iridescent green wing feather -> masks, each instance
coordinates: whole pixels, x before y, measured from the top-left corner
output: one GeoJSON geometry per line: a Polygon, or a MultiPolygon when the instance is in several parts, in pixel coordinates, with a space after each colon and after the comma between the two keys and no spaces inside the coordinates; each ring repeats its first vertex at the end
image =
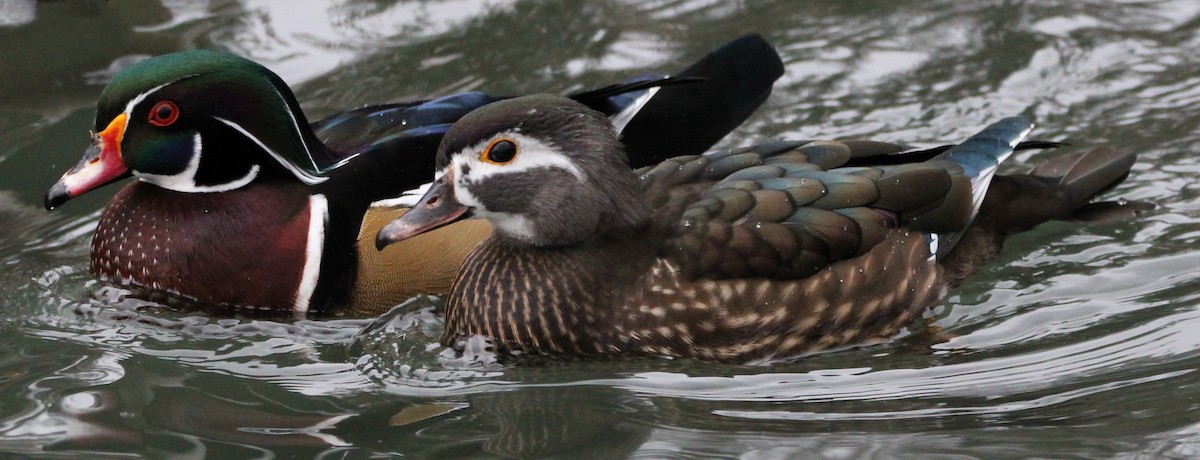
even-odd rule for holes
{"type": "MultiPolygon", "coordinates": [[[[923,232],[931,243],[939,239],[947,240],[970,224],[993,170],[1029,128],[1003,121],[930,161],[908,164],[843,167],[850,159],[863,156],[855,148],[881,149],[884,143],[816,141],[780,142],[677,159],[640,171],[646,181],[650,203],[670,216],[667,239],[658,255],[674,262],[691,277],[711,279],[761,277],[796,279],[814,275],[834,262],[860,256],[884,240],[888,229],[902,226],[923,232]]],[[[936,244],[931,244],[933,253],[944,254],[936,244]]],[[[942,248],[948,249],[949,241],[942,241],[942,248]]]]}

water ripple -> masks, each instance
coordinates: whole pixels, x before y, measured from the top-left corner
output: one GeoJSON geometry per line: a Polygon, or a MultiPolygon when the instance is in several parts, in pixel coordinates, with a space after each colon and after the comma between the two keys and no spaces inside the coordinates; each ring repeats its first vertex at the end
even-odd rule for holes
{"type": "MultiPolygon", "coordinates": [[[[2,451],[33,455],[76,453],[169,455],[342,457],[378,455],[563,457],[605,451],[620,457],[762,456],[915,457],[970,453],[981,457],[1076,456],[1196,456],[1196,368],[1200,363],[1200,185],[1200,83],[1193,53],[1200,43],[1198,2],[929,2],[925,4],[682,0],[591,2],[372,2],[328,0],[303,8],[263,1],[168,2],[163,11],[136,18],[99,4],[39,3],[34,21],[11,31],[14,37],[77,18],[80,8],[101,8],[117,49],[65,53],[87,64],[64,66],[47,57],[44,67],[64,73],[44,95],[1,94],[32,113],[2,111],[0,132],[14,138],[0,152],[6,183],[0,193],[0,306],[0,331],[10,352],[0,358],[2,451]],[[1140,153],[1130,178],[1105,196],[1152,201],[1159,208],[1138,219],[1106,226],[1052,223],[1011,239],[999,259],[954,291],[908,334],[888,343],[755,367],[651,359],[503,365],[478,342],[461,356],[441,346],[441,299],[417,298],[374,319],[315,319],[209,314],[138,300],[122,289],[97,282],[87,272],[87,241],[105,196],[91,196],[51,215],[37,209],[38,190],[78,159],[78,146],[56,139],[86,130],[99,83],[138,56],[192,45],[228,49],[262,61],[295,85],[304,107],[315,115],[357,104],[398,100],[470,89],[511,94],[596,86],[651,68],[674,68],[730,37],[758,30],[778,45],[788,70],[765,107],[725,143],[738,145],[772,137],[819,138],[863,137],[918,144],[956,141],[1001,116],[1020,114],[1036,119],[1038,137],[1069,141],[1068,152],[1103,143],[1140,153]]],[[[1017,154],[1003,172],[1017,172],[1062,152],[1030,151],[1017,154]]],[[[54,35],[78,31],[58,25],[54,35]]]]}

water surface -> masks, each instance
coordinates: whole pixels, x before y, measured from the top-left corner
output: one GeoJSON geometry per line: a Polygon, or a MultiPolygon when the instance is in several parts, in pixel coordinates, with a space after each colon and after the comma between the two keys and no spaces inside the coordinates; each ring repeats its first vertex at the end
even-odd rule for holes
{"type": "MultiPolygon", "coordinates": [[[[0,451],[25,455],[356,458],[401,454],[419,457],[914,457],[1200,456],[1200,311],[1200,184],[1200,128],[1200,2],[710,1],[327,1],[317,2],[225,1],[17,2],[0,6],[0,341],[0,451]],[[774,138],[870,138],[919,144],[962,139],[992,120],[1019,113],[1038,121],[1036,136],[1070,142],[1070,150],[1103,143],[1141,154],[1130,178],[1108,195],[1153,202],[1159,209],[1139,219],[1105,226],[1050,223],[1011,240],[999,258],[929,311],[927,322],[954,338],[941,344],[915,333],[878,345],[817,355],[797,362],[755,367],[653,359],[505,367],[480,351],[459,358],[437,346],[439,298],[416,298],[378,319],[251,318],[177,310],[131,298],[87,274],[88,242],[102,206],[117,188],[95,191],[50,214],[40,209],[41,195],[84,149],[98,93],[112,73],[145,56],[200,46],[228,50],[261,61],[291,83],[311,119],[364,103],[422,98],[470,89],[502,94],[573,90],[602,85],[649,69],[673,69],[750,30],[765,34],[783,56],[788,70],[765,107],[722,144],[729,147],[774,138]]],[[[1042,151],[1016,154],[1004,170],[1015,174],[1056,154],[1042,151]]]]}

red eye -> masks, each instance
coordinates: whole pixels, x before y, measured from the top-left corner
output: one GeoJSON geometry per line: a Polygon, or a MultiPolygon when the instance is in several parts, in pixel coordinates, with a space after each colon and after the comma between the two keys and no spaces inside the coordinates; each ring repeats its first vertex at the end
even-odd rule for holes
{"type": "Polygon", "coordinates": [[[153,125],[163,127],[173,124],[177,119],[179,115],[179,109],[172,101],[164,100],[157,103],[150,109],[148,121],[153,125]]]}

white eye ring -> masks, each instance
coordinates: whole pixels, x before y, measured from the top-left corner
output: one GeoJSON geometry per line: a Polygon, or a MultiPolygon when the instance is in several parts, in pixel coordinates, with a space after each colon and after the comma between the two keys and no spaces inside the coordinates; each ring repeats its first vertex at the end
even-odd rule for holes
{"type": "Polygon", "coordinates": [[[483,150],[479,157],[482,162],[498,165],[510,164],[519,154],[519,150],[516,144],[512,139],[502,137],[494,140],[483,150]]]}

